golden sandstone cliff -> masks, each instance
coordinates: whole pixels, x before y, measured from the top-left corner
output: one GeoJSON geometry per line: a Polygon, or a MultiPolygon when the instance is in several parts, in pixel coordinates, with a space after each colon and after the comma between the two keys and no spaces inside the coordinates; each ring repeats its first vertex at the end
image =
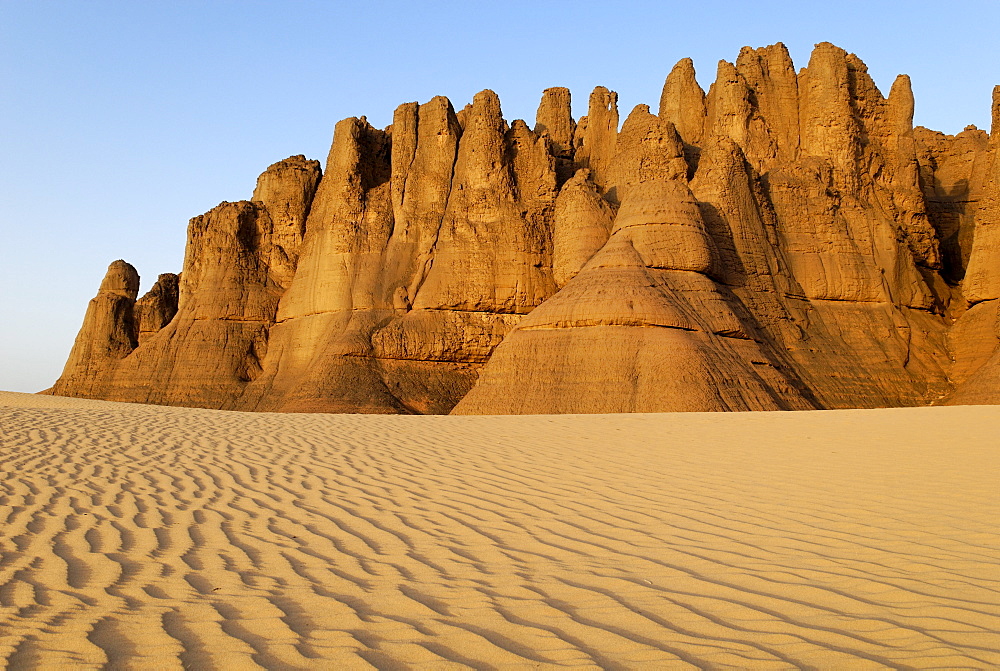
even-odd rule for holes
{"type": "Polygon", "coordinates": [[[715,83],[704,94],[689,58],[678,63],[667,77],[656,114],[641,104],[620,125],[616,94],[600,86],[591,94],[588,115],[574,122],[568,89],[545,90],[534,126],[503,120],[497,95],[485,90],[457,114],[446,98],[401,105],[385,131],[353,117],[337,124],[325,171],[300,155],[274,164],[261,175],[251,201],[223,204],[190,222],[183,271],[162,276],[146,295],[137,299],[138,275],[125,261],[114,262],[91,305],[54,395],[241,410],[410,413],[540,413],[806,409],[1000,402],[1000,87],[994,90],[992,134],[970,127],[954,137],[912,126],[913,98],[907,76],[898,77],[886,98],[856,56],[825,42],[815,47],[807,67],[797,73],[783,44],[741,51],[735,63],[720,62],[715,83]]]}

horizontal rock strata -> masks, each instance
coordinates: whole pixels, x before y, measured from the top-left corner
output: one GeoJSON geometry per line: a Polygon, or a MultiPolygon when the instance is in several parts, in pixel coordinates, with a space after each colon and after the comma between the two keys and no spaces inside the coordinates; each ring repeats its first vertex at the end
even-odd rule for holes
{"type": "Polygon", "coordinates": [[[616,93],[598,86],[589,97],[587,116],[574,120],[568,88],[545,89],[534,125],[504,119],[496,93],[484,91],[458,113],[446,98],[400,105],[389,128],[375,129],[362,117],[338,122],[325,169],[299,155],[274,164],[261,175],[251,201],[225,203],[190,222],[183,272],[165,275],[140,299],[136,269],[116,260],[92,302],[54,394],[105,399],[244,410],[400,413],[559,413],[760,410],[902,406],[1000,402],[1000,86],[994,91],[992,132],[969,128],[953,137],[912,125],[914,100],[905,74],[881,93],[857,56],[824,42],[797,73],[784,45],[742,49],[734,63],[722,61],[707,92],[698,84],[690,58],[677,63],[666,78],[656,113],[639,104],[620,125],[616,93]]]}

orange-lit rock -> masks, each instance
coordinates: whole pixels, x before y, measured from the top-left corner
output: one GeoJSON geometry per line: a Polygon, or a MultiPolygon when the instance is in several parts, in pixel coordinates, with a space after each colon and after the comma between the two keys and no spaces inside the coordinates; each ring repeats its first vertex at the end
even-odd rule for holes
{"type": "Polygon", "coordinates": [[[118,400],[252,410],[407,413],[517,413],[830,408],[1000,402],[1000,86],[994,93],[992,133],[969,128],[954,137],[912,126],[914,101],[908,76],[900,75],[884,95],[857,56],[823,42],[798,73],[783,45],[742,49],[734,62],[721,61],[706,94],[689,59],[680,60],[666,78],[657,112],[639,104],[620,127],[616,92],[595,87],[585,118],[573,120],[567,88],[544,90],[533,126],[504,119],[496,93],[484,90],[458,113],[445,97],[400,105],[389,128],[375,129],[363,118],[339,122],[324,172],[300,155],[275,164],[261,175],[251,201],[228,203],[192,220],[181,278],[167,274],[137,302],[138,278],[123,261],[114,264],[89,310],[55,393],[118,400]]]}

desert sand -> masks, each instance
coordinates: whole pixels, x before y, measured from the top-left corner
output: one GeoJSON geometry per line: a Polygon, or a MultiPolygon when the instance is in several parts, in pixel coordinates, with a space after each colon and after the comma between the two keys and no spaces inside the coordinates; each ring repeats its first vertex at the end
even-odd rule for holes
{"type": "Polygon", "coordinates": [[[10,668],[542,668],[995,668],[1000,667],[1000,438],[1000,408],[974,406],[797,412],[493,417],[266,414],[160,407],[5,393],[0,394],[0,658],[10,668]]]}

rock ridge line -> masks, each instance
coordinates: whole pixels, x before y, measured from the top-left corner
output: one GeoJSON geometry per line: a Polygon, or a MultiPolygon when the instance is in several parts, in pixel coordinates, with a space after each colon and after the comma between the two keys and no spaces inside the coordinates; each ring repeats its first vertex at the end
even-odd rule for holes
{"type": "Polygon", "coordinates": [[[1000,403],[1000,122],[1000,85],[993,92],[991,132],[971,126],[954,136],[913,126],[914,97],[905,74],[883,95],[858,57],[828,43],[817,44],[806,66],[797,72],[785,46],[742,49],[734,62],[721,61],[707,93],[697,82],[694,62],[684,58],[669,70],[656,108],[638,104],[620,123],[617,93],[599,85],[590,95],[588,115],[574,120],[568,88],[545,89],[534,125],[504,119],[497,94],[485,89],[459,112],[446,97],[399,105],[388,128],[376,129],[363,116],[338,122],[325,166],[299,155],[275,163],[261,174],[250,200],[223,204],[190,221],[183,270],[165,275],[141,298],[137,270],[121,259],[112,263],[87,313],[62,375],[48,393],[74,397],[217,409],[290,412],[516,414],[782,410],[1000,403]]]}

